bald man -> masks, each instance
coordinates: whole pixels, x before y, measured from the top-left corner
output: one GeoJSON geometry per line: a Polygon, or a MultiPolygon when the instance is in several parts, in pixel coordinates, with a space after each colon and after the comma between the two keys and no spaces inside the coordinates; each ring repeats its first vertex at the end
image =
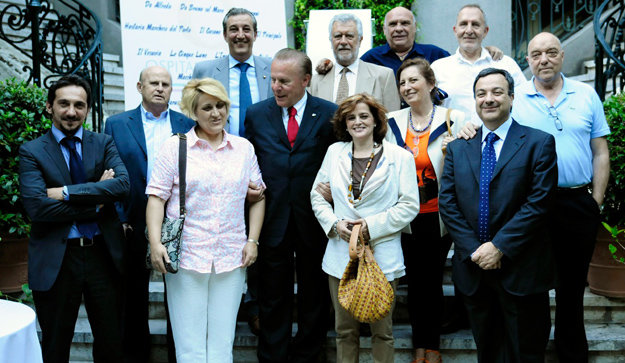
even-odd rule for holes
{"type": "MultiPolygon", "coordinates": [[[[130,181],[130,196],[122,202],[116,204],[118,215],[123,224],[127,242],[127,276],[125,280],[125,305],[123,319],[123,340],[125,356],[132,362],[148,362],[150,346],[150,334],[148,324],[148,291],[150,272],[145,266],[147,243],[144,233],[145,229],[145,214],[147,199],[145,193],[146,186],[150,176],[155,157],[162,143],[174,133],[185,133],[194,125],[193,121],[182,114],[169,109],[168,105],[172,90],[171,76],[167,69],[157,66],[151,66],[142,71],[136,86],[142,97],[142,103],[135,109],[112,116],[106,120],[104,132],[112,136],[122,160],[128,170],[130,181]]],[[[170,351],[173,351],[173,340],[169,340],[170,351]]]]}

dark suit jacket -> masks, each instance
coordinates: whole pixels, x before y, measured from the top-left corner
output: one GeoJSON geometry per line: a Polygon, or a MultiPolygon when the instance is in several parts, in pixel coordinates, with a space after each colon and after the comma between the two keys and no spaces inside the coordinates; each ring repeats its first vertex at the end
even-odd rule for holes
{"type": "MultiPolygon", "coordinates": [[[[143,127],[140,106],[134,109],[109,117],[105,124],[104,133],[112,136],[119,154],[129,173],[130,185],[130,193],[129,197],[116,204],[117,210],[121,221],[132,225],[135,231],[135,236],[144,236],[145,224],[145,216],[147,197],[145,193],[147,178],[147,161],[146,140],[143,127]]],[[[195,125],[194,121],[180,113],[169,109],[170,122],[173,133],[185,133],[195,125]]],[[[133,246],[143,251],[148,247],[144,243],[139,246],[133,246]]]]}
{"type": "Polygon", "coordinates": [[[60,269],[66,249],[66,238],[74,221],[96,219],[115,267],[123,273],[124,241],[123,232],[113,203],[124,198],[129,192],[128,174],[110,136],[84,130],[82,145],[82,156],[88,183],[72,185],[71,177],[60,147],[51,132],[25,144],[20,147],[20,188],[23,204],[32,222],[29,246],[29,283],[31,290],[48,291],[55,281],[60,269]],[[47,188],[67,186],[70,197],[69,201],[58,201],[47,197],[47,188]],[[115,171],[115,178],[104,181],[98,181],[105,170],[111,168],[115,171]],[[96,207],[99,203],[105,205],[96,214],[96,207]]]}
{"type": "Polygon", "coordinates": [[[498,277],[504,289],[513,295],[527,295],[546,291],[554,286],[554,265],[551,246],[546,230],[547,215],[557,183],[557,174],[555,144],[553,136],[544,132],[520,125],[513,120],[495,167],[490,187],[490,228],[493,244],[503,252],[501,269],[486,272],[471,260],[471,255],[481,244],[478,237],[479,193],[482,130],[471,140],[458,139],[448,144],[439,198],[440,213],[454,242],[453,271],[454,282],[463,294],[470,296],[476,292],[484,273],[491,273],[498,277]]]}
{"type": "Polygon", "coordinates": [[[247,138],[254,146],[260,168],[267,187],[265,216],[261,239],[270,246],[276,246],[284,237],[291,212],[296,216],[300,230],[320,229],[313,212],[309,196],[312,185],[329,145],[334,142],[332,125],[330,121],[338,106],[334,104],[308,94],[308,99],[298,133],[293,147],[290,145],[282,118],[282,110],[273,97],[250,106],[246,114],[245,125],[247,138]]]}

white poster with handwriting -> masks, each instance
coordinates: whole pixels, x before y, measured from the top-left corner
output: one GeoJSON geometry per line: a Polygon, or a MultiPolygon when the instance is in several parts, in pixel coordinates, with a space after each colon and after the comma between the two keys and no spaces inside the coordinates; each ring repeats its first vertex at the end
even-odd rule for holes
{"type": "Polygon", "coordinates": [[[228,46],[223,37],[222,20],[231,7],[241,7],[249,10],[255,15],[258,26],[258,34],[253,48],[255,55],[271,57],[280,49],[287,47],[285,6],[283,1],[269,0],[222,0],[218,1],[196,0],[120,0],[120,6],[125,98],[125,109],[137,108],[142,98],[135,88],[141,70],[151,65],[159,65],[168,69],[172,76],[173,91],[170,102],[172,109],[179,110],[178,105],[182,89],[191,77],[195,64],[202,61],[218,58],[228,54],[228,46]]]}

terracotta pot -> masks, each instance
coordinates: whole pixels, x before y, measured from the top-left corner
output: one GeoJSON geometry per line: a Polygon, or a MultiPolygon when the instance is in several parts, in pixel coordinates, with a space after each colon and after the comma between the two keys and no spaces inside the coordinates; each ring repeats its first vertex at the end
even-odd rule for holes
{"type": "MultiPolygon", "coordinates": [[[[619,262],[614,259],[609,249],[609,244],[614,242],[613,238],[609,232],[602,226],[600,226],[594,251],[589,268],[588,279],[590,291],[596,294],[611,297],[616,297],[621,298],[625,297],[625,264],[619,262]]],[[[625,252],[619,249],[619,256],[622,256],[625,252]]]]}
{"type": "Polygon", "coordinates": [[[28,273],[28,238],[11,238],[3,235],[0,244],[0,291],[7,293],[22,291],[22,285],[27,283],[28,273]]]}

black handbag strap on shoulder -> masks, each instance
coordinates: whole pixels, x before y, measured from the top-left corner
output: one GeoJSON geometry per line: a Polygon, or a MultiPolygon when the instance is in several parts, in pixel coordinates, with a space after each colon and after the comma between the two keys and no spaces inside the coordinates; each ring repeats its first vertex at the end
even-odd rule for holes
{"type": "Polygon", "coordinates": [[[179,184],[180,206],[180,218],[185,218],[186,216],[185,200],[186,188],[186,177],[187,155],[187,143],[186,134],[181,133],[177,133],[179,140],[179,184]]]}

